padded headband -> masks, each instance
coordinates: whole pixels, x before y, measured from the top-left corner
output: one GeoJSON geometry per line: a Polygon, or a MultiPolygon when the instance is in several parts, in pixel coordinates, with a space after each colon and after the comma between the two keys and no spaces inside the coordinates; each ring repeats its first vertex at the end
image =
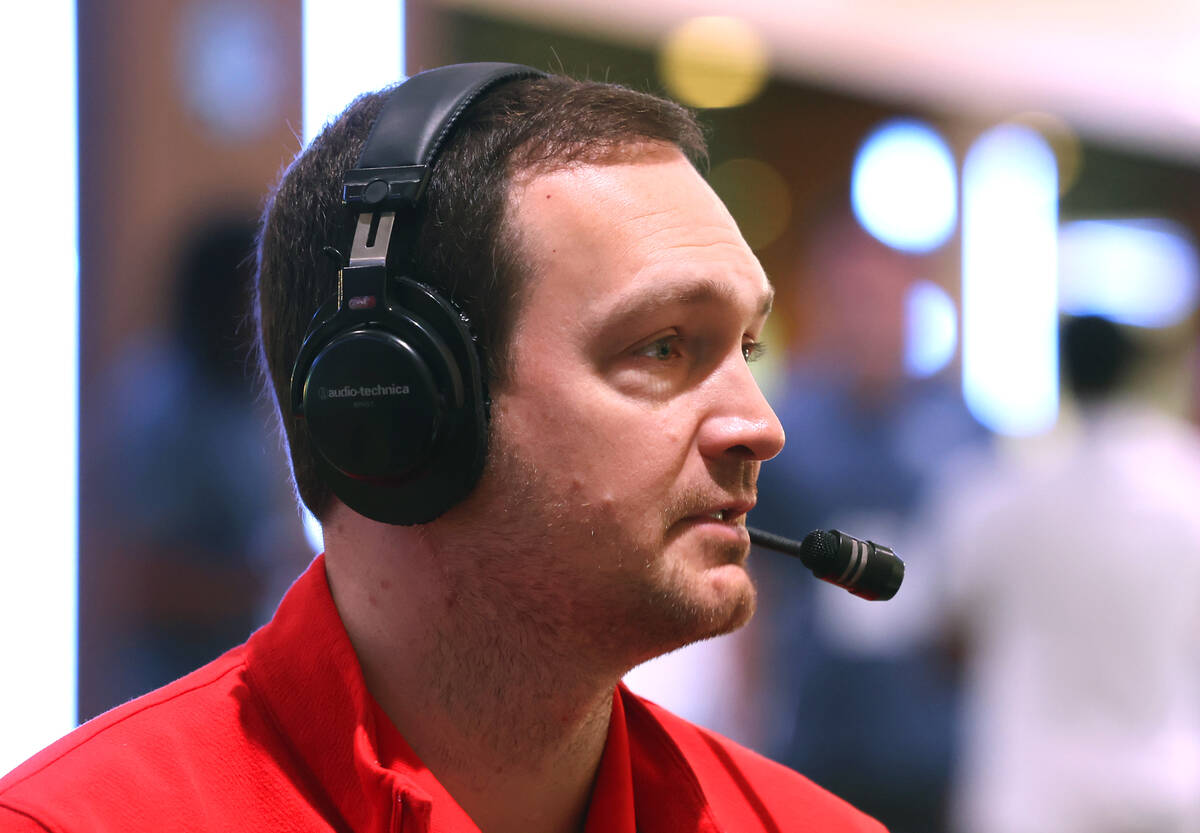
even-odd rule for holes
{"type": "Polygon", "coordinates": [[[356,212],[392,210],[415,206],[423,196],[436,157],[461,113],[484,92],[504,81],[544,76],[541,72],[526,66],[506,63],[473,63],[447,66],[413,76],[392,92],[377,118],[355,168],[346,174],[342,200],[356,212]]]}

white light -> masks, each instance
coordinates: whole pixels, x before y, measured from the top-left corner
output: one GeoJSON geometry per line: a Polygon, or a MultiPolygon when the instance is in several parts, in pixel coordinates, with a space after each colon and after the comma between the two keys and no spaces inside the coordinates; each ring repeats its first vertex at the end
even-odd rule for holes
{"type": "MultiPolygon", "coordinates": [[[[404,80],[404,0],[357,0],[352,5],[335,0],[303,0],[303,105],[304,143],[309,142],[358,95],[404,80]]],[[[301,506],[306,537],[314,552],[324,551],[323,534],[319,521],[301,506]]]]}
{"type": "Polygon", "coordinates": [[[887,245],[906,251],[927,252],[943,244],[954,230],[957,210],[955,161],[950,150],[939,134],[930,126],[910,120],[888,122],[871,134],[861,147],[854,163],[852,183],[852,204],[859,222],[872,234],[887,245]]]}
{"type": "Polygon", "coordinates": [[[1057,216],[1057,170],[1054,154],[1039,134],[1021,126],[1001,125],[980,136],[966,156],[963,173],[963,396],[970,411],[985,425],[1002,434],[1027,435],[1047,430],[1056,420],[1058,404],[1056,264],[1057,216]]]}
{"type": "Polygon", "coordinates": [[[910,375],[920,378],[931,376],[946,366],[953,356],[957,343],[957,320],[955,303],[942,287],[930,281],[920,280],[911,286],[906,297],[906,334],[905,361],[906,369],[910,375]]]}
{"type": "Polygon", "coordinates": [[[1077,221],[1064,224],[1059,233],[1059,280],[1060,308],[1071,315],[1099,315],[1124,324],[1146,327],[1167,327],[1181,322],[1195,310],[1200,279],[1196,248],[1187,232],[1179,225],[1165,220],[1126,219],[1077,221]]]}
{"type": "Polygon", "coordinates": [[[307,508],[301,505],[300,509],[302,514],[304,532],[308,543],[314,554],[321,554],[324,550],[323,533],[323,529],[319,521],[307,508]]]}
{"type": "Polygon", "coordinates": [[[340,0],[303,0],[303,113],[304,143],[310,142],[328,121],[337,115],[359,94],[378,89],[403,79],[404,65],[404,0],[357,0],[353,3],[345,3],[340,0]]]}
{"type": "Polygon", "coordinates": [[[0,375],[8,392],[0,450],[6,473],[0,504],[0,528],[5,529],[5,553],[0,593],[0,773],[6,772],[43,746],[75,727],[77,716],[77,633],[78,221],[76,45],[75,0],[48,0],[40,3],[8,3],[0,13],[0,104],[10,121],[0,135],[0,153],[7,160],[34,160],[32,164],[9,164],[5,184],[7,198],[0,202],[0,225],[8,242],[22,252],[20,274],[8,275],[11,309],[0,332],[0,375]]]}

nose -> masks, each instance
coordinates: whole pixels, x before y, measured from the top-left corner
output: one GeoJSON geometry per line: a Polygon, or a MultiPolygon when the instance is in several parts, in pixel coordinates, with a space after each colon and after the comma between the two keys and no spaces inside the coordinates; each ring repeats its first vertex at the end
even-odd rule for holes
{"type": "Polygon", "coordinates": [[[744,460],[763,461],[773,458],[782,450],[785,440],[784,429],[746,363],[738,356],[736,360],[727,364],[711,379],[708,413],[700,429],[699,442],[702,455],[714,459],[734,457],[744,460]]]}

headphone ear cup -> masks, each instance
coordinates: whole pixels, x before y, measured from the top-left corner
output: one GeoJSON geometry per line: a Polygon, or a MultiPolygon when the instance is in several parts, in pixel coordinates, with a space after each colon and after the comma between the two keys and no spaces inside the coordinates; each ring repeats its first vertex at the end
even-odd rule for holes
{"type": "Polygon", "coordinates": [[[320,351],[310,367],[303,393],[303,410],[317,450],[331,466],[350,478],[383,483],[402,479],[423,466],[436,442],[446,411],[447,376],[458,369],[444,366],[433,369],[411,334],[403,336],[384,328],[364,326],[339,334],[320,351]]]}
{"type": "Polygon", "coordinates": [[[480,476],[487,453],[488,401],[481,359],[466,317],[433,289],[401,275],[415,261],[425,192],[447,139],[471,105],[498,85],[512,80],[545,77],[545,73],[524,65],[485,62],[446,66],[416,74],[391,91],[375,117],[355,165],[343,176],[341,196],[345,212],[342,243],[349,243],[349,262],[339,254],[338,297],[324,305],[313,319],[293,367],[290,390],[292,415],[305,419],[319,475],[345,504],[366,517],[396,525],[430,522],[469,494],[480,476]]]}
{"type": "Polygon", "coordinates": [[[390,282],[387,305],[369,319],[347,324],[337,314],[315,318],[293,373],[293,402],[305,420],[320,472],[340,500],[364,516],[391,524],[417,524],[434,520],[472,490],[482,470],[487,446],[487,399],[477,347],[465,318],[432,288],[404,277],[390,282]]]}

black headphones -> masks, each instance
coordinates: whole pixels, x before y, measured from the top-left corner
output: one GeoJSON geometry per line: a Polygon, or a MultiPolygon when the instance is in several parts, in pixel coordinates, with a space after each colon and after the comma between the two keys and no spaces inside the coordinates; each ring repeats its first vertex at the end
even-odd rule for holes
{"type": "Polygon", "coordinates": [[[504,81],[545,75],[527,66],[498,63],[448,65],[413,76],[391,92],[373,126],[355,168],[344,179],[343,202],[353,214],[353,242],[348,263],[339,270],[337,295],[319,308],[305,336],[291,375],[292,414],[304,419],[321,475],[342,502],[365,517],[392,524],[420,524],[433,520],[469,494],[479,478],[487,452],[488,404],[482,357],[467,320],[453,302],[412,274],[414,244],[422,213],[422,201],[436,158],[464,110],[485,92],[504,81]]]}

